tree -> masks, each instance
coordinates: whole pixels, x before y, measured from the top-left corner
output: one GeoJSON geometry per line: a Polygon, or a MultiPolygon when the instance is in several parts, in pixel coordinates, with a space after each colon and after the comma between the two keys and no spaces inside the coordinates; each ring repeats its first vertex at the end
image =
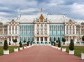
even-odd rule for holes
{"type": "Polygon", "coordinates": [[[26,41],[27,40],[22,41],[25,43],[26,41]]]}
{"type": "Polygon", "coordinates": [[[27,43],[27,46],[29,46],[29,40],[27,43]]]}
{"type": "Polygon", "coordinates": [[[10,45],[11,45],[10,41],[9,44],[10,45]]]}
{"type": "Polygon", "coordinates": [[[58,37],[58,47],[61,47],[60,37],[59,39],[58,37]]]}
{"type": "Polygon", "coordinates": [[[58,40],[56,40],[56,43],[58,43],[58,40]]]}
{"type": "Polygon", "coordinates": [[[39,44],[39,42],[36,43],[39,44]]]}
{"type": "Polygon", "coordinates": [[[19,47],[23,47],[21,40],[19,43],[19,47]]]}
{"type": "Polygon", "coordinates": [[[4,44],[3,49],[6,50],[8,50],[8,44],[6,39],[4,42],[4,44]]]}
{"type": "Polygon", "coordinates": [[[69,48],[69,50],[74,50],[74,42],[72,38],[70,41],[69,48]]]}
{"type": "Polygon", "coordinates": [[[84,41],[84,36],[82,36],[82,41],[84,41]]]}
{"type": "Polygon", "coordinates": [[[13,39],[13,41],[15,44],[16,46],[17,40],[18,39],[13,39]]]}
{"type": "Polygon", "coordinates": [[[63,46],[65,44],[66,40],[65,38],[62,38],[63,46]]]}

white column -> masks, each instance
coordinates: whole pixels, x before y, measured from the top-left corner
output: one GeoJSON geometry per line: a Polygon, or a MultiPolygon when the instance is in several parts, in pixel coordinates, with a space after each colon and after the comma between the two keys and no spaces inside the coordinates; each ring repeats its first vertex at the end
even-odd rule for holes
{"type": "Polygon", "coordinates": [[[37,24],[35,24],[34,27],[34,34],[36,37],[37,33],[37,24]]]}
{"type": "Polygon", "coordinates": [[[49,41],[50,37],[48,37],[47,40],[49,43],[50,39],[49,41]]]}
{"type": "Polygon", "coordinates": [[[14,35],[13,39],[16,39],[14,35]]]}
{"type": "Polygon", "coordinates": [[[3,35],[4,33],[4,26],[3,28],[3,35]]]}
{"type": "Polygon", "coordinates": [[[77,37],[75,37],[75,44],[77,41],[77,37]]]}
{"type": "Polygon", "coordinates": [[[65,35],[66,33],[67,28],[66,30],[66,24],[65,27],[65,35]]]}
{"type": "Polygon", "coordinates": [[[15,25],[14,27],[14,31],[13,31],[15,35],[15,25]]]}
{"type": "Polygon", "coordinates": [[[11,27],[11,35],[12,33],[12,25],[11,27]]]}
{"type": "Polygon", "coordinates": [[[68,35],[68,42],[70,42],[70,37],[68,35]]]}
{"type": "Polygon", "coordinates": [[[49,24],[47,24],[47,33],[49,37],[49,31],[50,27],[49,29],[49,24]]]}
{"type": "Polygon", "coordinates": [[[39,43],[40,41],[40,36],[39,38],[39,43]]]}
{"type": "Polygon", "coordinates": [[[18,36],[17,39],[18,42],[17,43],[18,46],[20,41],[20,36],[18,36]]]}
{"type": "Polygon", "coordinates": [[[71,33],[69,34],[73,34],[73,29],[74,31],[73,26],[72,24],[70,31],[71,33]]]}
{"type": "Polygon", "coordinates": [[[80,36],[81,34],[81,26],[80,28],[80,36]]]}
{"type": "Polygon", "coordinates": [[[36,44],[36,37],[34,37],[34,40],[36,44]]]}
{"type": "Polygon", "coordinates": [[[13,45],[13,41],[12,40],[13,40],[11,35],[11,45],[12,43],[13,45]]]}
{"type": "Polygon", "coordinates": [[[75,35],[76,33],[76,25],[73,27],[75,27],[74,29],[75,31],[75,35]]]}
{"type": "Polygon", "coordinates": [[[9,45],[9,38],[7,38],[7,41],[9,45]]]}
{"type": "Polygon", "coordinates": [[[46,37],[43,37],[43,42],[46,40],[44,38],[46,37]]]}
{"type": "Polygon", "coordinates": [[[9,36],[9,26],[8,24],[7,33],[9,36]]]}
{"type": "Polygon", "coordinates": [[[68,34],[70,34],[70,26],[68,24],[68,28],[67,31],[68,29],[68,34]]]}
{"type": "Polygon", "coordinates": [[[17,26],[16,34],[19,34],[19,26],[17,26]]]}

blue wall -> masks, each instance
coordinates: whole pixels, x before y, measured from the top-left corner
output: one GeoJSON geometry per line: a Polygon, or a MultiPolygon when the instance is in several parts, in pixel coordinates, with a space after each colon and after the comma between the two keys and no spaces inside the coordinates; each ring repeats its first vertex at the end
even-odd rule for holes
{"type": "Polygon", "coordinates": [[[27,41],[33,41],[34,31],[34,25],[32,24],[20,24],[20,40],[22,41],[26,40],[27,41]]]}
{"type": "Polygon", "coordinates": [[[61,41],[63,36],[64,38],[64,24],[50,24],[49,29],[50,27],[50,36],[52,41],[54,41],[54,36],[56,39],[57,41],[58,37],[59,37],[61,41]]]}

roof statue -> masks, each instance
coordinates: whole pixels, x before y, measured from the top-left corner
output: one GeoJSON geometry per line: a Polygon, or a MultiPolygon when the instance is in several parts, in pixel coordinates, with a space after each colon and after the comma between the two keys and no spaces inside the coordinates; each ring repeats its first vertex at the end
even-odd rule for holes
{"type": "Polygon", "coordinates": [[[41,14],[39,18],[41,23],[42,21],[43,23],[44,18],[45,17],[41,14]]]}

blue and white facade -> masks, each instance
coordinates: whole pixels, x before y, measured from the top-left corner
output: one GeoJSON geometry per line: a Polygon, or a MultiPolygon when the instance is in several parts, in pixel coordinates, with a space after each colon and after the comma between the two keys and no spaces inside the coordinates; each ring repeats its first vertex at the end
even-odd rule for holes
{"type": "Polygon", "coordinates": [[[49,44],[50,42],[50,38],[52,42],[53,41],[54,41],[55,38],[55,42],[59,37],[61,41],[63,37],[66,39],[66,43],[69,43],[70,41],[70,39],[74,39],[74,41],[75,43],[81,41],[81,38],[84,34],[84,24],[83,20],[82,22],[79,22],[80,20],[79,21],[73,20],[72,19],[67,17],[63,15],[50,15],[40,12],[42,13],[40,13],[36,15],[28,15],[24,16],[24,15],[18,18],[19,19],[14,19],[11,21],[12,20],[7,20],[0,22],[0,43],[3,43],[4,39],[7,39],[9,43],[10,42],[12,45],[13,43],[13,41],[11,40],[16,39],[18,40],[17,44],[19,44],[19,41],[23,41],[22,42],[25,40],[26,42],[31,41],[34,43],[32,44],[38,44],[36,43],[40,44],[44,44],[46,43],[49,44]]]}

